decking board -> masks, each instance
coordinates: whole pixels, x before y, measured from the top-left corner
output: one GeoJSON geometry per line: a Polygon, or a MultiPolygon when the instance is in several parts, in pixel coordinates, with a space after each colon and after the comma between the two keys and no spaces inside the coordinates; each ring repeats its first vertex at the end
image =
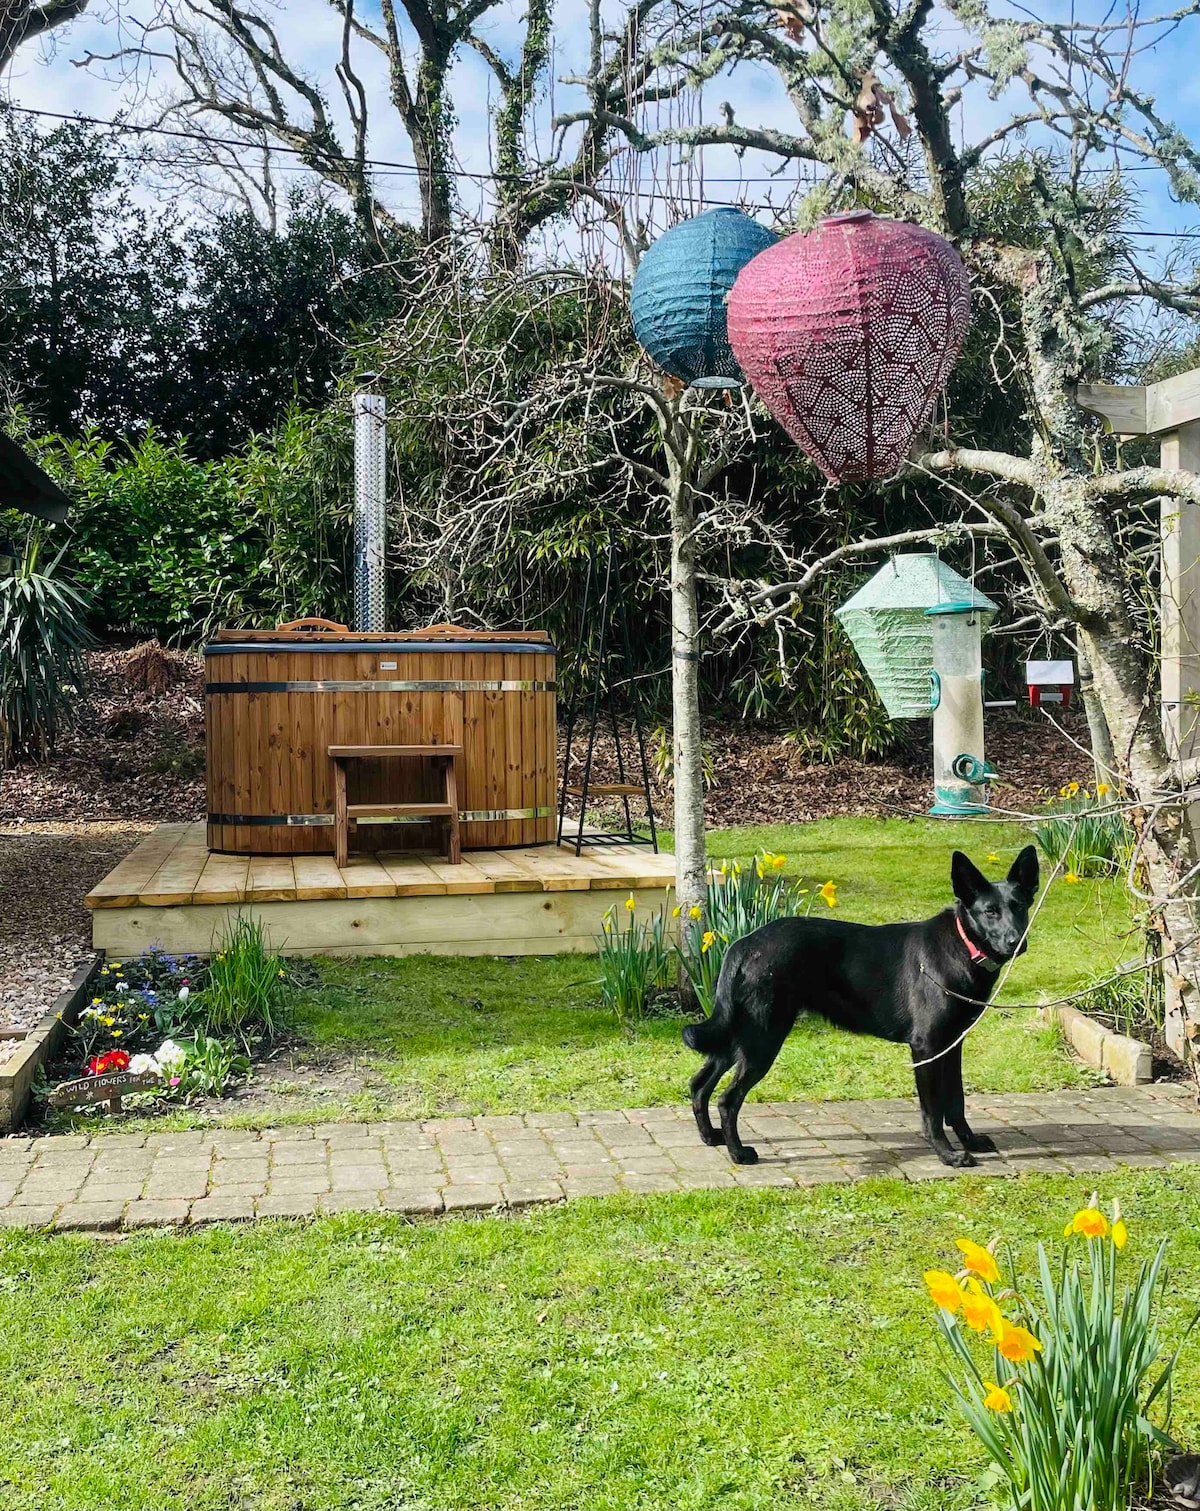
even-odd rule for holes
{"type": "Polygon", "coordinates": [[[88,895],[95,945],[122,960],[157,942],[183,952],[207,953],[239,909],[263,920],[276,947],[299,953],[481,955],[543,953],[592,949],[614,890],[630,891],[650,909],[666,901],[674,876],[673,858],[639,847],[617,846],[586,850],[578,857],[565,847],[541,846],[468,852],[455,867],[439,856],[414,853],[355,854],[343,869],[330,856],[314,854],[247,856],[208,851],[204,824],[163,825],[146,837],[88,895]]]}

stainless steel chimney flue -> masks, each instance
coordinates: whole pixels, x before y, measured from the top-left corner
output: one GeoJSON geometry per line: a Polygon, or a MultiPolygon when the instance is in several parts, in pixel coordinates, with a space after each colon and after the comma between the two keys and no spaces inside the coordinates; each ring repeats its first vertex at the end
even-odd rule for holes
{"type": "MultiPolygon", "coordinates": [[[[361,632],[384,632],[387,627],[386,558],[386,400],[382,395],[360,390],[354,396],[355,503],[354,514],[354,629],[361,632]]],[[[363,374],[363,382],[372,382],[376,374],[363,374]]]]}

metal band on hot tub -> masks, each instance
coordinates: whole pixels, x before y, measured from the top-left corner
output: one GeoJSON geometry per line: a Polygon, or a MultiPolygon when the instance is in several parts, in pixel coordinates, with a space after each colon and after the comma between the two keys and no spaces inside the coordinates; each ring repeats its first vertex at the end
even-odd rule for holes
{"type": "MultiPolygon", "coordinates": [[[[209,812],[206,821],[211,825],[251,827],[276,826],[298,827],[331,826],[335,823],[333,814],[254,815],[215,813],[209,812]]],[[[556,809],[549,806],[501,810],[460,810],[459,821],[465,823],[534,819],[554,816],[556,809]]],[[[427,817],[381,815],[359,817],[354,821],[358,824],[428,823],[433,820],[427,817]]]]}
{"type": "Polygon", "coordinates": [[[515,680],[394,681],[380,680],[321,680],[210,682],[205,687],[206,694],[266,693],[273,694],[292,692],[316,693],[329,692],[555,692],[557,685],[555,681],[515,680]]]}

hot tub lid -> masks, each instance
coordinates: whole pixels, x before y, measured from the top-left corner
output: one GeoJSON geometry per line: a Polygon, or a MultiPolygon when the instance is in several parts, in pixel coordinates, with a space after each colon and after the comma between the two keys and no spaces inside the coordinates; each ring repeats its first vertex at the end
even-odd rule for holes
{"type": "Polygon", "coordinates": [[[441,624],[415,630],[387,632],[355,632],[347,630],[285,629],[257,630],[222,629],[205,648],[205,656],[285,649],[290,653],[300,652],[343,651],[418,653],[454,652],[484,654],[508,653],[555,655],[556,649],[545,631],[478,631],[448,624],[441,624]]]}

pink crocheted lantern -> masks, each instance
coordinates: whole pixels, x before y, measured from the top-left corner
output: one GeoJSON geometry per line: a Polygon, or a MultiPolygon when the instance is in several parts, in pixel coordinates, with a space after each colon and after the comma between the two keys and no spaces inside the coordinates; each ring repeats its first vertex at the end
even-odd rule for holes
{"type": "Polygon", "coordinates": [[[811,233],[791,235],[757,255],[742,269],[728,297],[728,340],[744,374],[771,413],[832,482],[886,478],[905,460],[915,433],[928,418],[961,349],[969,318],[969,285],[959,254],[942,238],[917,226],[858,211],[823,219],[811,233]]]}

